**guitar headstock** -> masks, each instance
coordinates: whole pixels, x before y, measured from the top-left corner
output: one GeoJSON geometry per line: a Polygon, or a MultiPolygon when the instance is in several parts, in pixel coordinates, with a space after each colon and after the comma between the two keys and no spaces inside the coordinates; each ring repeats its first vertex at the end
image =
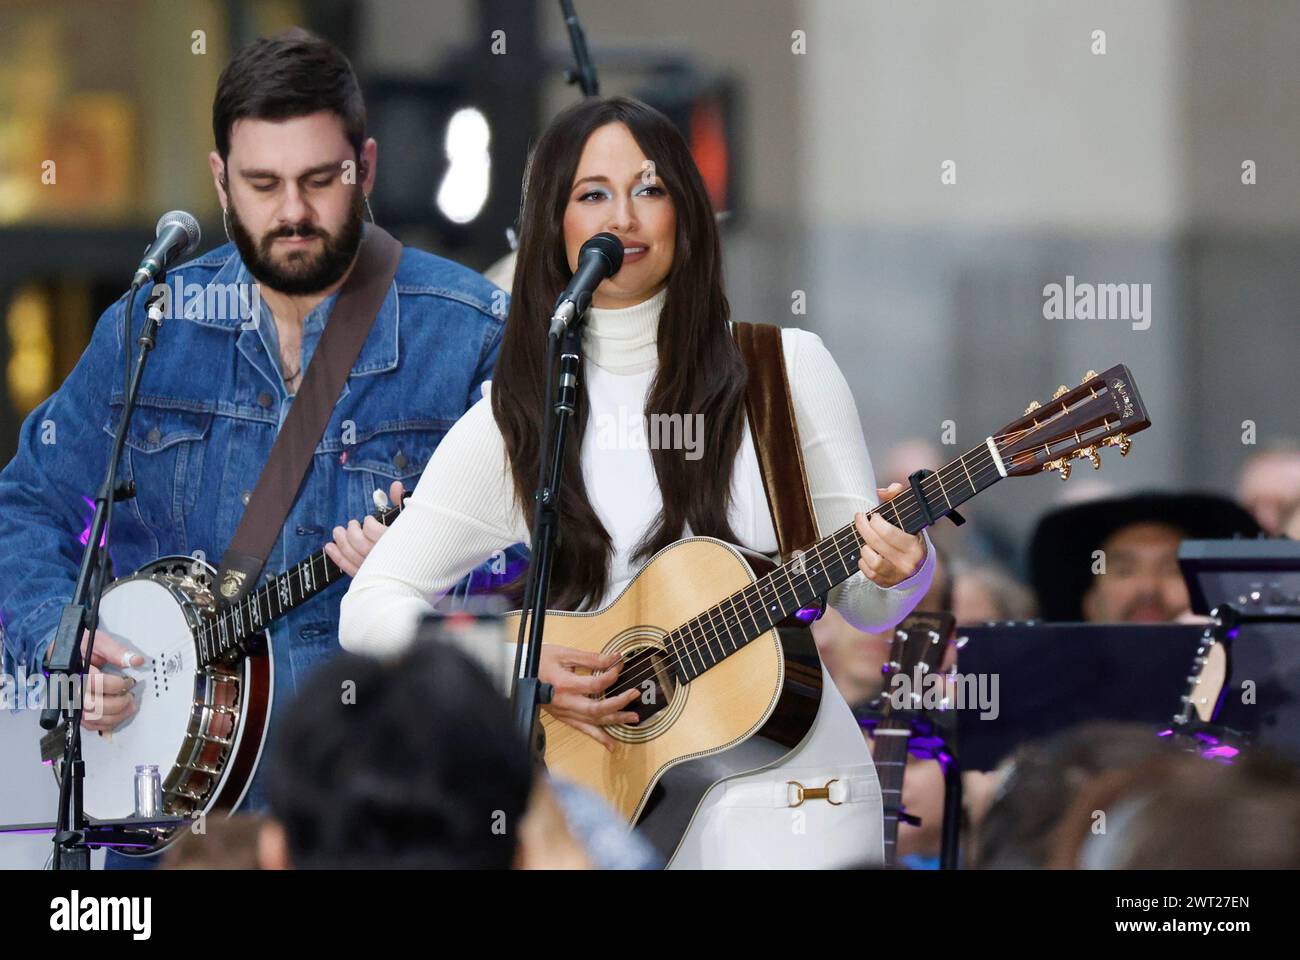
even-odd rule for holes
{"type": "Polygon", "coordinates": [[[993,437],[1008,475],[1025,476],[1052,469],[1059,470],[1063,480],[1070,476],[1072,459],[1088,459],[1096,470],[1100,468],[1100,449],[1106,446],[1117,446],[1125,457],[1131,446],[1130,436],[1149,426],[1150,422],[1133,378],[1127,367],[1121,363],[1099,375],[1090,369],[1078,387],[1071,389],[1062,384],[1047,404],[1032,402],[1023,416],[1011,422],[993,437]]]}
{"type": "MultiPolygon", "coordinates": [[[[908,616],[896,626],[888,660],[885,666],[885,690],[890,688],[889,676],[896,674],[912,675],[919,667],[922,673],[927,675],[939,669],[954,631],[955,619],[953,613],[920,611],[908,616]]],[[[915,698],[919,698],[922,692],[918,689],[911,694],[915,698]]]]}

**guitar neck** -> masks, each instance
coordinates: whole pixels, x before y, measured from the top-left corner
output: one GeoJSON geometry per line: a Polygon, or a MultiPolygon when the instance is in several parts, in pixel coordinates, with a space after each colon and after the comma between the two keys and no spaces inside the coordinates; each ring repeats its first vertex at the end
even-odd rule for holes
{"type": "MultiPolygon", "coordinates": [[[[853,523],[846,524],[789,562],[758,579],[668,634],[666,644],[675,656],[682,683],[690,681],[799,610],[811,606],[828,591],[858,571],[858,559],[864,542],[853,523]]],[[[934,521],[1003,478],[1000,463],[988,443],[974,448],[921,481],[920,487],[934,521]]],[[[869,511],[913,535],[927,527],[926,514],[911,488],[869,511]]]]}
{"type": "Polygon", "coordinates": [[[910,722],[898,716],[888,716],[880,721],[874,731],[873,760],[876,768],[883,801],[885,865],[896,866],[897,858],[896,852],[899,823],[899,814],[902,808],[902,796],[909,741],[912,731],[910,722]]]}

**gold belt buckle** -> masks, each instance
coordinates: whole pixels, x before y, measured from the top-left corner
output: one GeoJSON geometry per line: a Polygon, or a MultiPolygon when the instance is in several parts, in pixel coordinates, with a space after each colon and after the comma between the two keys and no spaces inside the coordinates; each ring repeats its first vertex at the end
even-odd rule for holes
{"type": "Polygon", "coordinates": [[[797,802],[787,805],[792,808],[799,807],[808,799],[824,799],[832,805],[841,805],[843,801],[835,801],[830,798],[830,786],[838,781],[838,777],[829,780],[821,787],[805,787],[802,783],[793,780],[787,781],[787,785],[796,787],[797,802]]]}

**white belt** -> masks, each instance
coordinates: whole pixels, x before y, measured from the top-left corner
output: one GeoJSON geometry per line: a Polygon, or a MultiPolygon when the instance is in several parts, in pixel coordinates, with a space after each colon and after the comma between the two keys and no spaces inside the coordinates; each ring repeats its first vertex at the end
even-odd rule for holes
{"type": "Polygon", "coordinates": [[[880,802],[881,796],[879,784],[872,767],[864,774],[855,772],[863,768],[854,767],[837,776],[809,776],[807,771],[790,770],[773,772],[774,777],[784,773],[784,778],[752,782],[727,783],[721,802],[724,806],[743,807],[791,808],[811,804],[828,804],[835,806],[862,802],[868,800],[880,802]]]}

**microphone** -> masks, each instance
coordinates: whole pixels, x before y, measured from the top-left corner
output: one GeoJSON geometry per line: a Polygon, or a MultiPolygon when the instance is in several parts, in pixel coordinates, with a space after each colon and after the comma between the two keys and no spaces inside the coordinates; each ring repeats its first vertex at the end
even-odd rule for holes
{"type": "Polygon", "coordinates": [[[201,233],[197,220],[189,213],[178,209],[164,214],[157,222],[155,240],[146,250],[132,281],[132,287],[136,289],[157,278],[170,265],[196,251],[199,245],[201,233]]]}
{"type": "Polygon", "coordinates": [[[611,233],[603,232],[594,236],[584,243],[579,254],[577,268],[564,292],[557,299],[551,320],[550,335],[557,336],[566,331],[585,313],[590,304],[592,294],[602,281],[618,272],[623,263],[624,253],[622,242],[611,233]]]}

